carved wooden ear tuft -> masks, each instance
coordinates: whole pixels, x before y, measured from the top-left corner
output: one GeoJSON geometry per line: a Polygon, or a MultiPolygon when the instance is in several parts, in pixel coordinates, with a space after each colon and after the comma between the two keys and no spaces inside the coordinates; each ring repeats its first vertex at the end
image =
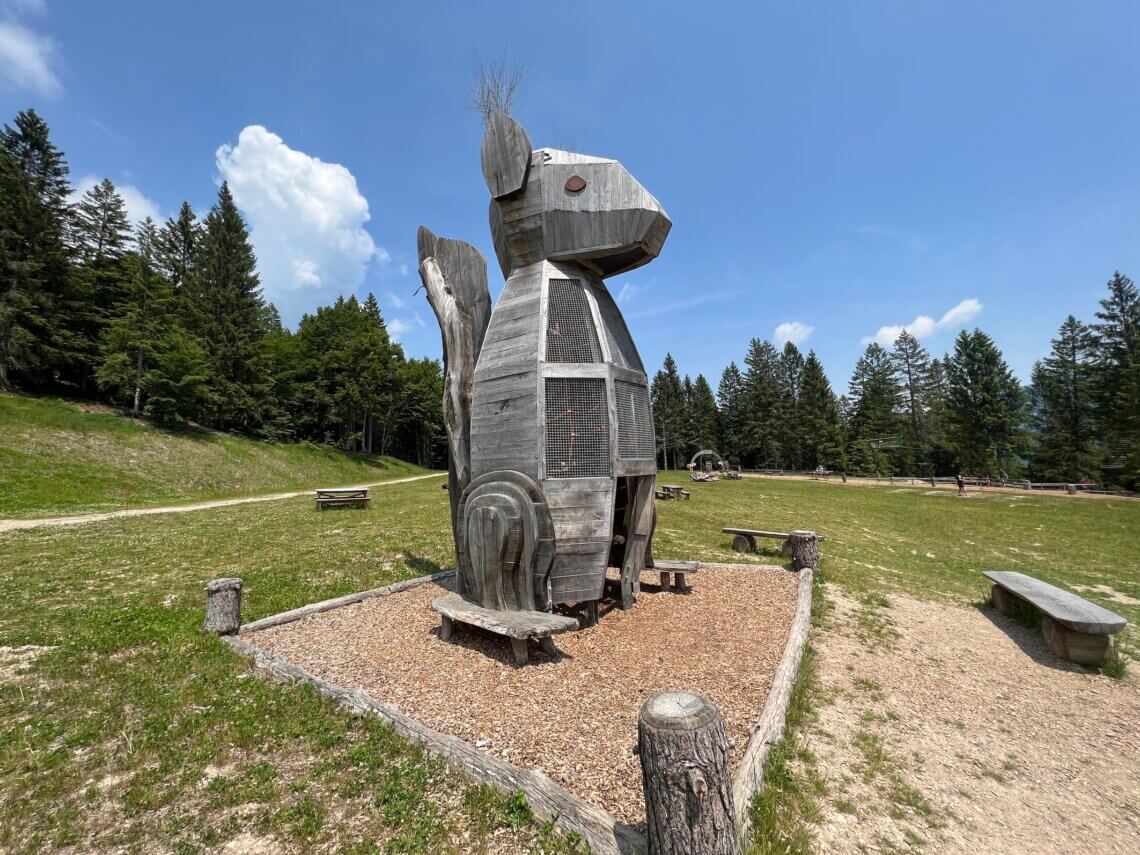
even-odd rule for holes
{"type": "Polygon", "coordinates": [[[490,117],[482,144],[481,157],[482,170],[491,195],[495,198],[510,196],[525,189],[530,164],[531,143],[527,134],[520,124],[505,113],[497,112],[490,117]]]}

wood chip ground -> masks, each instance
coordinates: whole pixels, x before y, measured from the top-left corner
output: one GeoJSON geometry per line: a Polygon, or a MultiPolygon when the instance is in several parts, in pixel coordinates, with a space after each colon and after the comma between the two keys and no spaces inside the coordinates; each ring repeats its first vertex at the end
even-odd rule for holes
{"type": "Polygon", "coordinates": [[[605,603],[598,626],[556,637],[560,655],[552,659],[531,646],[531,664],[521,669],[512,665],[509,640],[472,627],[456,627],[455,644],[439,640],[439,616],[430,611],[430,602],[448,587],[436,583],[327,612],[298,622],[250,634],[247,640],[347,689],[360,687],[426,724],[524,768],[537,767],[555,781],[633,825],[644,822],[644,810],[639,762],[634,752],[638,711],[645,698],[656,691],[681,688],[702,692],[720,708],[733,744],[732,763],[738,763],[764,704],[772,677],[785,646],[795,606],[797,575],[773,566],[702,565],[688,594],[664,593],[653,583],[656,573],[645,573],[637,606],[626,613],[605,603]]]}

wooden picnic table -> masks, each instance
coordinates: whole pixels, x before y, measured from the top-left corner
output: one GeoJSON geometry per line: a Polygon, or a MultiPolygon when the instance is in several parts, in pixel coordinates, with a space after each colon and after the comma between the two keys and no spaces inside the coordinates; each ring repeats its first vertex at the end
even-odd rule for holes
{"type": "Polygon", "coordinates": [[[346,487],[344,488],[316,488],[315,493],[315,503],[318,510],[333,506],[355,505],[364,507],[368,507],[370,503],[369,487],[346,487]]]}
{"type": "Polygon", "coordinates": [[[658,493],[662,493],[666,495],[659,495],[660,498],[670,497],[676,499],[688,499],[691,494],[680,485],[670,484],[661,484],[658,489],[658,493]]]}

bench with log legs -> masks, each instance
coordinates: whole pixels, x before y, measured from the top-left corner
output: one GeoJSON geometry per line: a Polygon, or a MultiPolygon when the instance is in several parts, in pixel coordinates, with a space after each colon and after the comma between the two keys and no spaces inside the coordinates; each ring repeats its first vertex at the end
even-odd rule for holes
{"type": "Polygon", "coordinates": [[[558,652],[551,637],[554,634],[579,630],[579,623],[575,618],[551,613],[530,610],[514,611],[489,609],[475,604],[455,592],[435,599],[432,603],[432,609],[441,615],[442,623],[440,636],[442,641],[451,641],[455,622],[470,624],[509,638],[516,665],[525,666],[529,660],[528,643],[530,639],[538,640],[543,652],[555,656],[558,652]]]}
{"type": "Polygon", "coordinates": [[[1062,658],[1084,665],[1102,665],[1109,651],[1111,636],[1122,631],[1127,625],[1126,619],[1098,605],[1067,591],[1021,573],[1012,571],[983,571],[982,575],[993,583],[992,591],[995,608],[1002,614],[1009,614],[1019,601],[1031,605],[1042,614],[1042,630],[1046,643],[1053,652],[1062,658]]]}
{"type": "Polygon", "coordinates": [[[369,491],[368,487],[354,487],[350,488],[318,488],[315,492],[316,509],[320,510],[326,507],[335,506],[355,505],[363,507],[368,507],[370,503],[369,491]]]}
{"type": "MultiPolygon", "coordinates": [[[[739,552],[755,551],[757,547],[756,538],[762,538],[777,539],[783,541],[783,551],[788,552],[789,548],[788,542],[790,538],[790,532],[782,532],[755,530],[739,528],[725,527],[721,532],[734,535],[732,547],[734,551],[739,552]]],[[[826,539],[824,535],[817,535],[817,540],[822,542],[826,539]]]]}
{"type": "Polygon", "coordinates": [[[671,590],[670,579],[672,575],[673,583],[672,590],[679,592],[687,590],[686,578],[687,574],[695,574],[698,570],[698,562],[690,560],[655,559],[652,568],[660,572],[660,585],[663,590],[671,590]]]}

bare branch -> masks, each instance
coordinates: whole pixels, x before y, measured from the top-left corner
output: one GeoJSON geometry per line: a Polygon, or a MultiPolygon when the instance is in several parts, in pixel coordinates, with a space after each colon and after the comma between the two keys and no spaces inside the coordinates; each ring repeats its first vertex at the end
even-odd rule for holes
{"type": "Polygon", "coordinates": [[[496,62],[490,63],[476,57],[475,83],[471,95],[471,105],[483,118],[484,124],[488,124],[492,115],[497,112],[510,114],[524,74],[524,69],[518,64],[508,60],[505,55],[496,62]]]}

